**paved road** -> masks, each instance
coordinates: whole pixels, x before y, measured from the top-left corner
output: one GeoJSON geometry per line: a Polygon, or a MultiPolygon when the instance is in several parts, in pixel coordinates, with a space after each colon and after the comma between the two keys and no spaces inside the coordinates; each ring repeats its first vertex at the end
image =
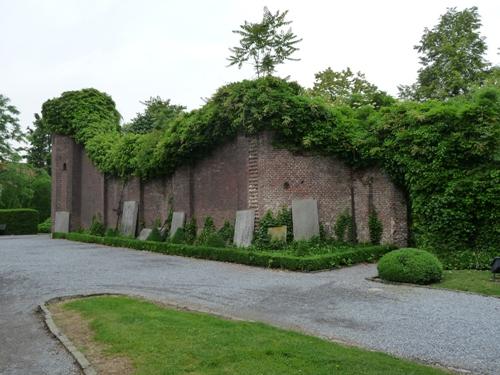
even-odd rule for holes
{"type": "Polygon", "coordinates": [[[317,335],[341,340],[404,357],[465,369],[482,374],[500,374],[500,299],[436,290],[388,285],[366,281],[365,277],[374,275],[377,271],[373,265],[364,265],[328,272],[305,274],[271,270],[171,256],[51,239],[47,236],[20,236],[16,237],[0,237],[0,374],[79,374],[71,358],[45,330],[39,317],[34,311],[37,305],[53,297],[96,292],[130,293],[185,306],[246,319],[264,321],[278,326],[298,329],[317,335]]]}

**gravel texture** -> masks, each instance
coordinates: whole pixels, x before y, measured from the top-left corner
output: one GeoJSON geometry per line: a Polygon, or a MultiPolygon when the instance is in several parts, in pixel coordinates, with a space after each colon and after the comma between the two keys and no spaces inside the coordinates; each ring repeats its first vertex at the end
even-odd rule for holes
{"type": "Polygon", "coordinates": [[[77,366],[56,340],[48,334],[35,310],[36,306],[54,297],[90,293],[128,293],[205,311],[268,323],[354,344],[404,357],[455,368],[465,369],[478,374],[500,374],[500,299],[447,291],[377,283],[364,279],[376,275],[375,265],[361,265],[334,271],[308,274],[264,269],[224,263],[161,255],[152,253],[51,239],[46,235],[33,236],[0,236],[0,374],[79,374],[77,366]]]}

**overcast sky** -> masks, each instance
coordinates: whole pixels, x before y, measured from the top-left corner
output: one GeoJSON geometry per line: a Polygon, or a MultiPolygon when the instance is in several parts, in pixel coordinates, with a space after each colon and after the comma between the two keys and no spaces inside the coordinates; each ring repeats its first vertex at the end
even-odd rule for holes
{"type": "Polygon", "coordinates": [[[486,0],[467,1],[463,0],[376,1],[344,0],[307,1],[275,0],[234,1],[226,0],[209,1],[197,0],[0,0],[0,93],[7,96],[21,112],[21,123],[24,128],[32,122],[33,114],[40,111],[43,102],[68,90],[94,87],[111,95],[126,122],[144,108],[139,102],[156,95],[192,109],[201,106],[205,97],[210,97],[218,87],[226,83],[254,77],[252,68],[227,67],[228,49],[238,44],[238,35],[231,33],[245,21],[260,22],[265,4],[271,11],[288,9],[293,31],[303,39],[296,56],[302,60],[288,62],[278,70],[278,76],[288,76],[307,87],[312,86],[315,73],[328,67],[338,71],[348,66],[353,70],[365,72],[368,80],[395,96],[398,84],[414,83],[418,66],[418,56],[412,47],[418,43],[425,27],[433,27],[448,7],[455,6],[459,9],[478,5],[483,25],[481,31],[489,47],[487,59],[494,64],[500,64],[500,1],[486,0]]]}

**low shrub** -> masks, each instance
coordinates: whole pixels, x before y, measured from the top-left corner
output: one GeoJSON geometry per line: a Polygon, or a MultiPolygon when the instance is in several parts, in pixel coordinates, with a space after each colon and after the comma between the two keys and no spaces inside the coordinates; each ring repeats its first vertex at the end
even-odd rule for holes
{"type": "Polygon", "coordinates": [[[443,269],[442,265],[438,259],[432,254],[426,251],[412,248],[406,248],[393,251],[383,256],[378,263],[378,267],[379,277],[385,280],[418,284],[428,284],[440,281],[442,277],[443,269]]]}
{"type": "Polygon", "coordinates": [[[97,236],[104,236],[106,231],[106,229],[103,223],[102,222],[100,215],[99,214],[93,216],[91,225],[89,229],[89,234],[97,236]]]}
{"type": "Polygon", "coordinates": [[[186,224],[184,228],[185,236],[185,240],[184,238],[185,243],[189,244],[193,244],[196,240],[197,230],[197,222],[195,217],[192,217],[186,224]]]}
{"type": "Polygon", "coordinates": [[[495,251],[494,250],[476,251],[468,249],[467,250],[445,251],[433,252],[443,264],[443,268],[449,270],[461,270],[465,269],[482,270],[489,270],[491,267],[491,263],[494,258],[500,255],[500,249],[495,251]]]}
{"type": "Polygon", "coordinates": [[[50,217],[43,221],[43,222],[38,224],[38,233],[51,233],[51,226],[52,222],[50,217]]]}
{"type": "Polygon", "coordinates": [[[148,237],[147,236],[147,241],[163,242],[165,240],[161,233],[159,229],[155,226],[152,230],[148,237]]]}
{"type": "Polygon", "coordinates": [[[382,234],[383,232],[383,227],[382,223],[379,219],[377,213],[373,210],[369,215],[368,223],[370,239],[371,244],[372,244],[376,245],[381,243],[382,234]]]}
{"type": "Polygon", "coordinates": [[[205,219],[203,228],[199,236],[196,240],[196,244],[202,245],[206,245],[209,237],[216,233],[216,228],[213,219],[209,216],[205,218],[205,219]]]}
{"type": "Polygon", "coordinates": [[[38,228],[39,214],[37,210],[31,209],[0,209],[0,224],[6,224],[6,227],[2,234],[10,235],[33,234],[37,234],[38,228]]]}
{"type": "Polygon", "coordinates": [[[230,245],[233,241],[234,237],[234,227],[229,221],[225,221],[222,227],[219,229],[218,233],[219,235],[225,243],[226,245],[230,245]]]}
{"type": "Polygon", "coordinates": [[[213,247],[225,247],[226,245],[226,243],[218,233],[212,233],[210,234],[209,234],[206,240],[206,246],[213,247]]]}
{"type": "Polygon", "coordinates": [[[340,214],[336,221],[334,225],[334,230],[335,236],[337,241],[342,242],[356,243],[356,235],[354,227],[353,218],[347,210],[340,214]]]}
{"type": "MultiPolygon", "coordinates": [[[[175,255],[235,263],[271,268],[278,268],[299,271],[314,271],[331,269],[363,262],[371,262],[375,261],[395,248],[390,246],[376,246],[352,247],[345,250],[327,254],[299,257],[291,255],[269,252],[247,250],[235,248],[223,248],[204,246],[196,246],[173,242],[174,238],[168,242],[138,241],[140,240],[118,237],[101,237],[71,232],[73,233],[53,233],[53,238],[60,238],[89,243],[96,243],[104,245],[124,247],[140,250],[144,250],[171,255],[175,255]]],[[[180,228],[174,237],[179,233],[185,234],[180,228]]]]}
{"type": "Polygon", "coordinates": [[[117,229],[109,228],[105,230],[105,237],[116,237],[120,235],[118,230],[117,229]]]}
{"type": "Polygon", "coordinates": [[[180,229],[179,227],[171,238],[170,241],[172,244],[185,244],[186,242],[186,234],[184,228],[181,227],[180,229]]]}

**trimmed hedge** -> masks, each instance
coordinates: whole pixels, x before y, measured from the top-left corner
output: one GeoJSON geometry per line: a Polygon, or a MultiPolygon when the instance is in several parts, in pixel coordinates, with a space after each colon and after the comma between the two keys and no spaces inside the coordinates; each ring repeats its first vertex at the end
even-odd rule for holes
{"type": "Polygon", "coordinates": [[[78,233],[53,233],[53,239],[66,239],[75,241],[121,247],[156,252],[170,255],[174,255],[243,264],[262,267],[286,269],[296,271],[314,271],[331,269],[363,262],[371,262],[375,261],[395,248],[392,246],[370,246],[352,249],[335,253],[302,257],[258,251],[252,251],[234,248],[223,248],[204,246],[197,246],[162,242],[144,241],[119,237],[101,237],[78,233]]]}
{"type": "Polygon", "coordinates": [[[378,264],[379,277],[385,280],[418,284],[428,284],[440,281],[442,277],[443,267],[437,257],[427,251],[411,248],[405,248],[390,252],[382,257],[378,264]]]}
{"type": "Polygon", "coordinates": [[[36,234],[38,230],[39,214],[37,210],[31,209],[0,209],[0,224],[6,224],[6,228],[3,234],[10,235],[32,234],[36,234]]]}

